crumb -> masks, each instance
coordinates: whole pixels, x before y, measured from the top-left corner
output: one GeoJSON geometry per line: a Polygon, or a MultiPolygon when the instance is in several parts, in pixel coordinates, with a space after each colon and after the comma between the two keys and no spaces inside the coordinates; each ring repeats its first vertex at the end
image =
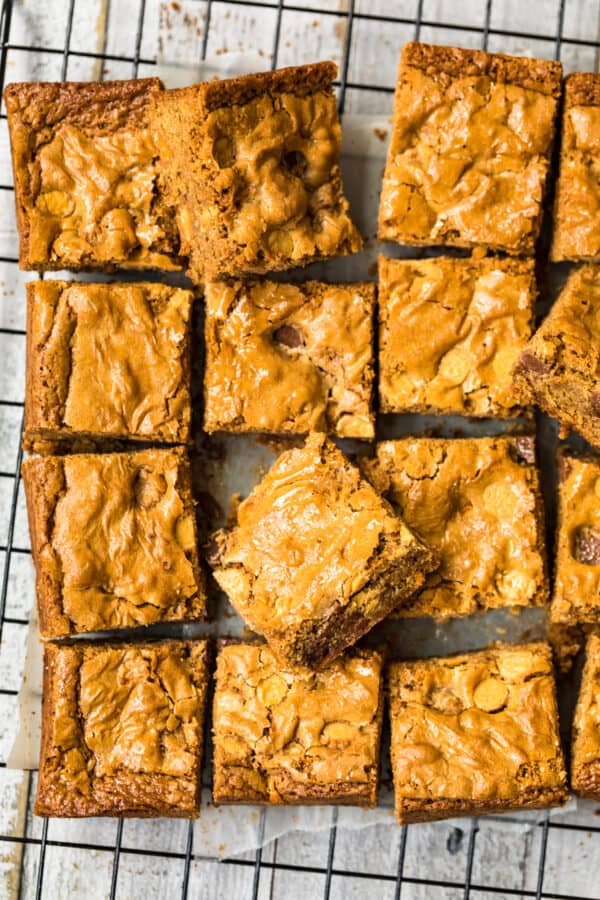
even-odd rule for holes
{"type": "Polygon", "coordinates": [[[388,133],[387,129],[375,127],[373,130],[373,132],[378,139],[383,143],[387,138],[388,133]]]}

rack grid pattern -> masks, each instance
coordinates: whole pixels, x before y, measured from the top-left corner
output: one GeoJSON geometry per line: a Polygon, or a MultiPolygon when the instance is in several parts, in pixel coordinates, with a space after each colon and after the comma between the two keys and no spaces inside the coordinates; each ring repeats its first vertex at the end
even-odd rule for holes
{"type": "MultiPolygon", "coordinates": [[[[476,817],[466,823],[467,851],[463,878],[430,879],[405,874],[408,827],[398,828],[398,856],[395,874],[372,871],[355,871],[336,866],[337,815],[334,811],[324,866],[308,866],[265,860],[261,848],[255,852],[254,859],[236,858],[223,861],[221,865],[248,867],[253,870],[251,897],[256,900],[263,876],[270,870],[323,876],[323,900],[329,900],[333,879],[355,878],[392,886],[395,900],[402,897],[409,885],[457,890],[465,899],[481,895],[586,900],[578,895],[553,893],[544,880],[549,834],[553,829],[579,831],[600,840],[600,821],[597,827],[567,823],[544,814],[537,826],[540,831],[536,885],[534,889],[501,887],[474,880],[473,873],[479,827],[476,817]]],[[[480,37],[480,47],[487,49],[491,35],[547,43],[547,55],[559,59],[566,44],[600,50],[600,39],[568,37],[563,34],[566,0],[549,0],[547,21],[554,19],[558,25],[552,34],[493,28],[492,22],[493,0],[486,0],[484,19],[479,26],[432,20],[423,16],[424,0],[415,0],[413,17],[405,17],[357,11],[355,0],[346,0],[345,9],[320,8],[276,1],[228,0],[218,6],[253,7],[258,17],[263,9],[276,14],[271,59],[272,69],[277,66],[282,37],[283,11],[345,19],[345,39],[339,79],[337,83],[339,110],[343,116],[348,89],[392,93],[394,87],[349,80],[349,67],[354,28],[360,20],[411,27],[416,40],[424,28],[437,29],[441,43],[447,30],[463,32],[480,37]]],[[[123,841],[123,820],[117,820],[114,844],[68,842],[49,839],[47,818],[43,822],[40,837],[30,834],[30,822],[26,822],[23,836],[0,835],[0,841],[38,848],[35,897],[51,897],[44,884],[46,848],[59,847],[112,853],[111,900],[118,895],[119,867],[121,859],[125,854],[140,855],[181,862],[181,883],[173,886],[172,896],[188,897],[191,862],[210,858],[194,855],[192,822],[187,827],[185,843],[180,850],[155,850],[126,845],[123,841]]],[[[3,0],[0,21],[0,93],[4,87],[9,50],[62,56],[61,79],[66,80],[70,58],[79,57],[130,65],[130,77],[137,77],[140,66],[153,66],[155,60],[142,57],[141,52],[147,6],[146,0],[140,0],[137,20],[131,29],[131,55],[85,52],[70,45],[77,0],[69,0],[63,47],[27,45],[10,41],[15,0],[3,0]]],[[[6,542],[0,549],[4,559],[0,591],[0,640],[5,625],[27,627],[27,619],[6,615],[11,557],[31,551],[14,543],[22,452],[19,447],[13,471],[0,471],[0,479],[11,479],[10,504],[6,542]]],[[[201,49],[203,59],[206,55],[210,30],[216,14],[214,0],[205,0],[201,49]]],[[[22,411],[24,401],[0,397],[0,417],[11,407],[22,411]]],[[[12,202],[13,184],[0,183],[0,203],[12,202]]],[[[24,338],[25,330],[2,326],[0,334],[12,339],[24,338]]],[[[0,256],[0,262],[17,266],[17,247],[12,256],[0,256]]],[[[17,690],[0,686],[0,695],[17,696],[17,690]]],[[[264,835],[264,812],[259,824],[259,836],[264,835]]],[[[32,779],[30,775],[28,791],[32,794],[32,779]]],[[[0,106],[0,120],[7,118],[0,106]]],[[[8,173],[3,172],[0,179],[6,179],[8,173]]]]}

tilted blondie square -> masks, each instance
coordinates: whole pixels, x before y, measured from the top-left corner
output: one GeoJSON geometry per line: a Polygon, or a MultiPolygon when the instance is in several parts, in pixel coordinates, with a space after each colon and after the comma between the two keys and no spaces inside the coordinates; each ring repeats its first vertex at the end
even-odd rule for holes
{"type": "Polygon", "coordinates": [[[436,564],[433,555],[414,535],[329,439],[313,432],[302,447],[284,452],[249,496],[238,506],[236,526],[215,533],[210,560],[215,578],[237,610],[255,632],[264,635],[279,657],[290,663],[317,668],[325,666],[423,584],[425,573],[436,564]]]}
{"type": "Polygon", "coordinates": [[[391,142],[383,181],[379,215],[379,238],[412,245],[482,246],[518,255],[532,255],[540,227],[542,205],[555,128],[555,120],[561,89],[561,65],[557,62],[492,54],[477,50],[409,43],[403,48],[397,82],[391,142]]]}
{"type": "Polygon", "coordinates": [[[193,296],[190,291],[152,283],[100,284],[57,281],[40,281],[27,283],[28,306],[25,444],[36,448],[46,440],[67,446],[80,438],[93,445],[111,444],[114,440],[183,443],[191,440],[191,386],[190,361],[191,323],[193,296]]]}
{"type": "Polygon", "coordinates": [[[311,281],[296,285],[265,281],[239,282],[207,284],[205,291],[206,322],[205,327],[207,355],[204,386],[205,400],[205,431],[260,431],[270,433],[307,433],[315,430],[337,434],[341,437],[374,438],[374,412],[372,408],[373,364],[373,320],[375,304],[375,286],[367,283],[333,284],[311,281]]]}
{"type": "Polygon", "coordinates": [[[196,525],[189,462],[183,450],[147,450],[136,453],[84,454],[29,458],[22,465],[35,567],[40,629],[43,638],[162,622],[196,619],[205,615],[205,585],[197,551],[196,525]]]}
{"type": "Polygon", "coordinates": [[[196,817],[199,812],[205,705],[209,678],[207,641],[168,641],[140,644],[46,644],[44,650],[44,683],[42,705],[42,733],[37,796],[34,812],[38,815],[60,817],[110,816],[158,817],[196,817]]]}
{"type": "Polygon", "coordinates": [[[364,462],[364,471],[379,491],[388,499],[411,530],[437,554],[440,561],[439,568],[428,576],[423,587],[397,609],[396,615],[403,617],[427,616],[444,617],[465,615],[501,607],[541,605],[548,601],[548,581],[546,573],[543,504],[533,436],[478,438],[406,438],[377,444],[376,460],[364,462]]]}
{"type": "Polygon", "coordinates": [[[503,645],[479,652],[443,658],[391,663],[388,675],[391,727],[391,752],[397,817],[400,823],[420,822],[455,817],[561,805],[568,799],[565,765],[560,744],[556,692],[550,647],[542,643],[503,645]]]}
{"type": "Polygon", "coordinates": [[[11,139],[17,215],[20,238],[20,266],[25,269],[48,270],[138,268],[180,269],[179,240],[173,209],[164,199],[157,166],[158,152],[150,131],[149,114],[152,99],[163,90],[157,77],[130,81],[75,83],[21,83],[8,85],[4,93],[11,139]]]}
{"type": "Polygon", "coordinates": [[[512,383],[512,368],[533,332],[536,292],[533,260],[502,259],[498,258],[468,259],[439,258],[418,260],[390,259],[379,256],[379,396],[381,412],[455,414],[477,417],[512,417],[522,413],[512,383]]]}
{"type": "Polygon", "coordinates": [[[222,647],[218,656],[213,711],[214,768],[213,795],[215,803],[329,804],[374,806],[377,798],[383,695],[381,675],[382,657],[378,651],[351,649],[320,672],[282,666],[269,647],[244,644],[230,644],[222,647]]]}
{"type": "Polygon", "coordinates": [[[583,672],[579,696],[574,717],[571,762],[571,787],[576,794],[600,802],[600,635],[589,636],[586,651],[586,660],[583,672]]]}
{"type": "Polygon", "coordinates": [[[573,73],[565,79],[560,165],[555,197],[554,214],[554,228],[551,256],[552,261],[571,260],[600,261],[600,73],[573,73]]]}
{"type": "Polygon", "coordinates": [[[545,319],[521,354],[514,369],[515,388],[523,403],[535,403],[547,414],[556,418],[565,429],[575,429],[596,448],[600,448],[600,267],[586,264],[570,274],[562,291],[545,319]]]}
{"type": "Polygon", "coordinates": [[[156,95],[152,123],[169,194],[177,213],[184,253],[190,257],[190,276],[197,282],[213,281],[217,278],[286,269],[320,259],[361,250],[362,241],[350,218],[348,204],[343,192],[339,163],[341,132],[332,85],[337,69],[333,62],[326,62],[201,84],[156,95]]]}

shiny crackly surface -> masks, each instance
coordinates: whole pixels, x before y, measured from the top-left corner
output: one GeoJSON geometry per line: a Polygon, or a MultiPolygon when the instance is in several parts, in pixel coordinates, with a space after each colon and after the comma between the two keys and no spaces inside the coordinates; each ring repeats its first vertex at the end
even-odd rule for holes
{"type": "Polygon", "coordinates": [[[557,99],[547,94],[518,84],[495,82],[488,74],[460,74],[460,55],[456,50],[458,71],[451,75],[411,64],[410,44],[400,67],[397,85],[392,140],[384,177],[380,210],[379,237],[409,243],[484,244],[514,253],[532,249],[537,230],[552,138],[557,99]]]}
{"type": "Polygon", "coordinates": [[[330,788],[329,799],[335,802],[337,793],[353,792],[374,804],[377,778],[380,719],[380,692],[381,658],[378,653],[364,651],[352,652],[330,664],[326,670],[315,674],[307,670],[282,668],[270,648],[246,645],[232,645],[222,649],[218,658],[213,716],[215,756],[214,794],[216,803],[260,799],[273,803],[317,801],[330,788]]]}
{"type": "Polygon", "coordinates": [[[31,290],[32,314],[31,369],[40,376],[30,401],[33,413],[27,427],[54,428],[104,435],[147,437],[168,441],[188,440],[191,416],[188,354],[192,296],[190,292],[156,284],[109,285],[39,282],[31,290]]]}
{"type": "Polygon", "coordinates": [[[554,621],[571,623],[600,621],[600,462],[566,456],[559,463],[560,480],[559,485],[559,522],[557,542],[554,591],[551,612],[554,621]]]}
{"type": "Polygon", "coordinates": [[[45,686],[44,731],[38,801],[42,813],[63,815],[138,809],[142,814],[155,813],[175,814],[179,805],[192,814],[197,787],[202,744],[202,728],[207,678],[205,641],[191,642],[171,642],[153,645],[93,647],[86,645],[79,649],[57,645],[47,645],[45,663],[50,678],[45,686]]]}
{"type": "Polygon", "coordinates": [[[516,416],[520,411],[512,384],[511,370],[532,332],[534,305],[533,264],[510,261],[437,259],[414,261],[379,259],[379,387],[382,412],[409,411],[463,413],[475,416],[516,416]]]}
{"type": "Polygon", "coordinates": [[[140,625],[171,618],[185,618],[188,607],[199,593],[192,560],[197,556],[192,501],[185,502],[178,488],[181,460],[169,451],[145,451],[137,454],[79,455],[63,457],[64,487],[53,510],[53,527],[49,545],[41,554],[56,555],[62,578],[61,600],[64,613],[78,630],[87,631],[105,628],[140,625]]]}
{"type": "Polygon", "coordinates": [[[374,425],[370,404],[373,374],[372,323],[375,289],[369,285],[327,285],[314,282],[300,287],[263,282],[248,285],[219,283],[206,286],[206,332],[208,357],[205,378],[205,428],[210,431],[222,429],[304,433],[315,430],[331,431],[341,436],[373,437],[374,425]]]}
{"type": "Polygon", "coordinates": [[[580,692],[573,723],[573,745],[571,777],[573,790],[600,801],[600,636],[592,635],[588,640],[586,655],[586,662],[583,673],[580,692]]]}
{"type": "MultiPolygon", "coordinates": [[[[425,587],[396,613],[401,616],[435,615],[444,616],[464,615],[484,609],[542,603],[547,599],[547,585],[542,554],[543,538],[538,510],[538,478],[534,465],[522,462],[513,439],[489,438],[451,440],[430,438],[410,438],[378,444],[374,481],[386,494],[409,527],[440,555],[440,569],[427,576],[425,587]]],[[[528,456],[533,454],[533,445],[530,438],[525,451],[528,456]]]]}
{"type": "MultiPolygon", "coordinates": [[[[369,591],[370,582],[420,547],[411,533],[332,443],[321,435],[313,434],[307,439],[305,447],[283,453],[252,493],[238,508],[237,525],[231,532],[219,532],[214,536],[220,550],[214,561],[213,574],[238,611],[255,630],[271,639],[290,640],[303,623],[319,620],[351,605],[361,616],[372,617],[375,625],[382,603],[381,590],[369,591]]],[[[392,576],[387,591],[396,586],[392,576]]]]}
{"type": "Polygon", "coordinates": [[[461,801],[506,802],[518,807],[542,792],[559,792],[559,799],[566,799],[564,765],[560,748],[554,681],[550,648],[542,643],[502,648],[452,658],[391,664],[389,676],[392,732],[391,746],[396,802],[399,811],[423,804],[461,801]]]}

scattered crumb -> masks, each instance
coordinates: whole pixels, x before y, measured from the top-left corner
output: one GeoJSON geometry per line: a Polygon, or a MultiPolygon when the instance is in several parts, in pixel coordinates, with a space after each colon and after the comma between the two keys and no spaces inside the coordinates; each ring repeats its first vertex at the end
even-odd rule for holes
{"type": "Polygon", "coordinates": [[[378,127],[373,128],[373,132],[378,139],[383,143],[387,138],[388,133],[387,129],[380,128],[378,127]]]}
{"type": "Polygon", "coordinates": [[[176,2],[176,0],[172,0],[171,5],[171,7],[174,11],[179,12],[181,11],[181,6],[179,2],[176,2]]]}
{"type": "Polygon", "coordinates": [[[375,276],[377,272],[377,269],[378,265],[376,261],[369,266],[368,271],[368,275],[371,277],[375,276]]]}

